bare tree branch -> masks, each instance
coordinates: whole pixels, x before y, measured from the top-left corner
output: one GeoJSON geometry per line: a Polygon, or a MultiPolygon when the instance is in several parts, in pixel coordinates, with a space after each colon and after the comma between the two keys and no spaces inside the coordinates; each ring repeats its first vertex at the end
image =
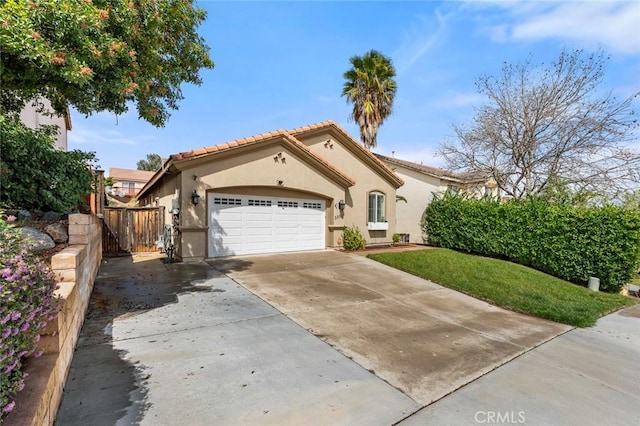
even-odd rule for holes
{"type": "Polygon", "coordinates": [[[501,77],[481,76],[476,83],[479,93],[486,95],[489,102],[476,110],[473,126],[468,127],[454,126],[456,140],[443,143],[439,151],[452,169],[482,173],[493,177],[504,194],[516,198],[534,195],[545,189],[551,181],[563,180],[575,187],[601,194],[612,193],[635,186],[640,182],[640,151],[629,148],[631,142],[639,142],[638,121],[632,106],[640,91],[621,102],[610,93],[603,95],[600,90],[607,58],[602,52],[587,55],[581,50],[562,52],[557,60],[548,66],[534,67],[530,60],[518,65],[504,64],[501,77]]]}

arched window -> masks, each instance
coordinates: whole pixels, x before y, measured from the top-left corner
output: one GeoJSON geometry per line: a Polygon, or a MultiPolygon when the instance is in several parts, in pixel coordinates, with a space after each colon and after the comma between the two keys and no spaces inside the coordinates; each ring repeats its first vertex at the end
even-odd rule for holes
{"type": "Polygon", "coordinates": [[[368,199],[368,222],[373,223],[379,223],[386,222],[385,205],[385,195],[380,192],[370,192],[368,199]]]}

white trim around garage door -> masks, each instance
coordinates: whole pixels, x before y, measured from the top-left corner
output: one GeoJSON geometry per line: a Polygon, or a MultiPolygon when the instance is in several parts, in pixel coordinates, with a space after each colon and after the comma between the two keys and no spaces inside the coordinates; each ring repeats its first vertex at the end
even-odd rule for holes
{"type": "Polygon", "coordinates": [[[209,228],[208,249],[208,257],[213,257],[325,249],[325,210],[326,204],[324,200],[258,196],[215,193],[208,193],[208,224],[209,228]]]}

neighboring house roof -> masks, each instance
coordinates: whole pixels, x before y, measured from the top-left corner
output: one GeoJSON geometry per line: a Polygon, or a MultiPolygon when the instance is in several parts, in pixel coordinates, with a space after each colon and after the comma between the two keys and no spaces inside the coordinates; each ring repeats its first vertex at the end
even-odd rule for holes
{"type": "Polygon", "coordinates": [[[428,166],[421,164],[379,154],[373,154],[380,160],[390,164],[404,167],[436,178],[453,182],[468,184],[478,182],[485,181],[490,177],[478,172],[473,172],[457,173],[447,170],[439,168],[428,166]]]}
{"type": "Polygon", "coordinates": [[[146,183],[153,177],[156,172],[150,171],[145,171],[132,169],[116,168],[109,168],[109,175],[114,181],[119,182],[131,182],[146,183]]]}
{"type": "Polygon", "coordinates": [[[184,162],[208,157],[225,153],[232,153],[236,150],[276,141],[283,143],[306,160],[322,169],[335,180],[347,187],[356,184],[355,180],[313,151],[297,138],[310,132],[333,130],[346,144],[351,151],[358,153],[361,158],[368,159],[368,163],[376,169],[382,175],[398,187],[404,182],[383,163],[361,146],[333,121],[327,121],[291,130],[278,130],[211,146],[171,155],[159,171],[155,174],[138,194],[136,198],[141,198],[163,175],[167,174],[172,167],[180,166],[184,162]]]}

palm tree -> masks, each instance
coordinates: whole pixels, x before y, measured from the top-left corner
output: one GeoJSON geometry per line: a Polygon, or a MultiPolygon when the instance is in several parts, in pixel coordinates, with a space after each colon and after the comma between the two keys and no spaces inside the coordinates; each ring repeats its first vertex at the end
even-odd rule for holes
{"type": "Polygon", "coordinates": [[[367,149],[375,147],[377,143],[377,129],[392,112],[392,106],[396,91],[396,83],[394,79],[396,72],[391,59],[375,50],[371,50],[362,56],[354,56],[349,59],[353,67],[342,75],[346,80],[343,87],[342,96],[347,96],[347,103],[353,103],[353,111],[350,117],[358,123],[362,142],[367,149]]]}

